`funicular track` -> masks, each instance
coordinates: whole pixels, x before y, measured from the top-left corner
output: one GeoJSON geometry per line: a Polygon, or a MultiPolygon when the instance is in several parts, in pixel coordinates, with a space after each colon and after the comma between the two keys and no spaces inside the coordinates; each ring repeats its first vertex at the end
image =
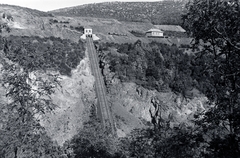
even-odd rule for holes
{"type": "Polygon", "coordinates": [[[98,114],[102,123],[103,127],[108,130],[110,130],[111,134],[113,134],[113,136],[115,132],[114,128],[113,119],[111,113],[106,96],[106,90],[105,85],[103,80],[103,76],[101,75],[99,65],[99,61],[96,50],[93,43],[93,39],[91,37],[87,37],[86,39],[87,43],[88,55],[90,62],[92,72],[95,78],[95,89],[98,100],[97,108],[98,110],[98,114]]]}

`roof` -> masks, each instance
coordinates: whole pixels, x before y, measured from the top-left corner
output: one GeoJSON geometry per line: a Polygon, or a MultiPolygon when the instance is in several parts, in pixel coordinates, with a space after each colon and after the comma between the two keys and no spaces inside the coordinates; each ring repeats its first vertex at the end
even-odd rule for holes
{"type": "Polygon", "coordinates": [[[165,31],[169,31],[182,32],[186,32],[181,26],[177,25],[153,25],[157,28],[165,31]]]}
{"type": "Polygon", "coordinates": [[[158,29],[151,29],[147,31],[147,33],[150,32],[164,32],[158,29]]]}

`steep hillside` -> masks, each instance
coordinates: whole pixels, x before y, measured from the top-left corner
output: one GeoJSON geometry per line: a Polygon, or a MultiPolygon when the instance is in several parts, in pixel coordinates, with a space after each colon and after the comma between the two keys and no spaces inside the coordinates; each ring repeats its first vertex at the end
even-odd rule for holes
{"type": "Polygon", "coordinates": [[[18,13],[22,13],[25,12],[29,14],[32,14],[33,16],[42,17],[50,17],[54,16],[46,12],[41,11],[34,9],[32,9],[24,7],[17,6],[4,4],[0,4],[1,8],[2,11],[2,9],[5,10],[8,8],[9,10],[10,8],[9,12],[13,13],[13,12],[10,12],[16,10],[18,13]],[[11,7],[13,9],[10,9],[11,7]]]}
{"type": "Polygon", "coordinates": [[[65,76],[61,76],[62,80],[61,79],[61,84],[62,88],[56,90],[55,94],[52,95],[53,102],[59,106],[53,113],[47,113],[41,121],[41,123],[45,128],[48,134],[53,140],[57,141],[59,145],[63,145],[66,140],[70,140],[73,136],[77,134],[79,129],[83,128],[83,122],[88,120],[90,107],[96,102],[96,96],[94,90],[94,84],[95,80],[91,73],[89,62],[88,58],[84,58],[79,64],[77,68],[72,71],[72,76],[70,77],[65,76]]]}
{"type": "Polygon", "coordinates": [[[134,129],[139,128],[143,128],[147,126],[151,126],[153,124],[151,123],[152,119],[150,114],[150,110],[154,114],[156,111],[155,106],[161,106],[161,116],[163,120],[171,122],[170,123],[171,128],[179,126],[181,124],[185,124],[191,126],[194,124],[190,121],[194,119],[194,114],[200,113],[206,109],[207,98],[199,94],[188,100],[183,99],[181,95],[177,95],[172,92],[159,92],[155,90],[149,90],[135,84],[131,82],[120,83],[114,84],[110,87],[109,96],[112,106],[111,106],[116,123],[117,133],[119,137],[123,137],[130,133],[134,129]]]}
{"type": "Polygon", "coordinates": [[[138,41],[133,44],[126,43],[122,44],[112,43],[103,43],[97,44],[99,56],[101,57],[100,65],[104,76],[105,84],[107,85],[108,93],[114,114],[116,122],[117,131],[119,136],[123,136],[135,128],[141,128],[146,125],[150,125],[152,120],[151,115],[157,111],[155,107],[160,106],[161,108],[161,118],[170,122],[170,127],[174,127],[183,124],[192,125],[191,121],[193,118],[194,114],[204,111],[206,108],[207,98],[199,91],[200,87],[203,87],[201,82],[196,82],[194,71],[195,70],[194,63],[190,62],[195,58],[193,54],[189,55],[185,54],[175,45],[170,46],[165,44],[155,42],[145,43],[138,41]]]}
{"type": "MultiPolygon", "coordinates": [[[[100,39],[99,43],[112,43],[113,45],[125,43],[134,43],[139,40],[146,44],[155,41],[169,45],[175,44],[180,45],[182,39],[170,39],[165,38],[157,39],[149,39],[144,36],[146,31],[155,27],[152,23],[147,20],[144,22],[131,22],[133,20],[121,21],[112,18],[76,17],[71,17],[59,16],[59,14],[51,15],[51,14],[20,7],[4,5],[0,5],[0,22],[10,30],[2,30],[1,35],[7,40],[0,40],[0,48],[5,57],[19,64],[23,68],[33,72],[39,69],[56,74],[60,74],[62,87],[56,90],[52,97],[54,103],[58,105],[53,114],[47,113],[41,121],[50,137],[61,145],[67,140],[77,133],[82,127],[83,122],[88,118],[89,107],[96,104],[96,97],[94,91],[94,78],[91,74],[87,52],[84,47],[85,42],[79,38],[83,33],[83,28],[88,27],[93,28],[93,31],[100,39]],[[136,36],[136,32],[142,36],[136,36]]],[[[180,97],[172,92],[159,92],[153,89],[146,88],[148,85],[143,88],[144,83],[140,84],[135,83],[134,78],[120,82],[112,83],[108,94],[108,98],[111,104],[111,109],[116,122],[117,132],[118,136],[124,136],[129,133],[132,129],[142,127],[149,124],[151,120],[149,109],[154,110],[153,99],[156,98],[166,105],[165,117],[177,113],[174,118],[174,122],[181,123],[187,120],[188,114],[194,112],[205,103],[205,98],[202,96],[197,96],[188,103],[180,100],[182,107],[172,107],[180,97]],[[164,98],[172,96],[168,101],[164,98]]],[[[146,9],[155,3],[129,3],[131,7],[137,5],[145,5],[146,9]]],[[[120,4],[124,9],[128,3],[105,3],[111,5],[120,4]]],[[[172,3],[183,3],[181,2],[163,2],[170,7],[172,3]]],[[[135,55],[136,51],[129,48],[129,54],[135,55]]],[[[132,14],[129,10],[125,13],[132,14]]]]}
{"type": "Polygon", "coordinates": [[[198,0],[190,9],[191,15],[188,20],[193,37],[203,39],[198,42],[202,47],[195,47],[190,44],[191,40],[179,26],[181,22],[180,17],[184,9],[184,4],[189,0],[166,0],[158,2],[116,2],[92,4],[69,8],[61,9],[46,13],[31,9],[7,5],[0,5],[0,157],[37,157],[41,158],[54,157],[115,157],[183,157],[240,157],[239,137],[240,121],[239,77],[238,25],[237,10],[239,6],[236,1],[219,1],[215,2],[198,0]],[[92,28],[94,33],[100,40],[94,42],[99,60],[95,66],[99,66],[106,88],[106,96],[110,109],[117,135],[109,134],[108,129],[103,129],[98,115],[97,96],[95,92],[96,86],[96,79],[90,69],[89,50],[84,39],[80,38],[87,27],[92,28]],[[157,28],[164,30],[164,37],[145,37],[146,30],[157,28]],[[223,27],[233,38],[226,38],[217,31],[223,27]],[[215,33],[207,34],[206,29],[212,30],[212,25],[216,25],[215,33]],[[201,14],[209,9],[208,17],[201,14]],[[194,7],[200,10],[197,15],[194,7]],[[200,16],[202,20],[196,20],[200,16]]]}
{"type": "Polygon", "coordinates": [[[154,24],[176,24],[181,25],[181,13],[183,12],[186,1],[165,1],[153,2],[111,2],[101,3],[89,4],[75,7],[67,8],[56,10],[49,12],[57,15],[76,17],[88,17],[109,18],[113,18],[122,21],[145,22],[150,22],[154,24]]]}
{"type": "MultiPolygon", "coordinates": [[[[89,69],[88,60],[85,56],[84,42],[80,40],[81,32],[71,29],[69,22],[64,24],[68,25],[68,28],[51,23],[55,18],[47,13],[15,6],[4,5],[0,5],[0,23],[3,28],[1,28],[0,48],[1,58],[6,58],[17,63],[25,70],[44,77],[46,73],[38,74],[38,70],[49,73],[53,75],[60,75],[61,80],[60,81],[61,85],[52,96],[53,103],[57,105],[57,108],[51,113],[46,113],[41,120],[41,124],[46,128],[46,131],[50,137],[60,145],[61,145],[68,139],[77,134],[78,129],[82,128],[83,121],[88,118],[88,109],[95,101],[95,94],[93,89],[94,79],[89,69]]],[[[7,102],[5,96],[7,90],[0,86],[1,96],[0,95],[1,102],[0,107],[5,106],[7,102]]],[[[59,17],[58,21],[70,21],[69,18],[59,17]]],[[[7,112],[1,110],[1,120],[7,112]]],[[[71,22],[75,24],[76,23],[73,19],[71,22]]],[[[4,126],[0,122],[0,127],[4,126]]],[[[0,64],[2,68],[2,59],[0,64]]]]}
{"type": "Polygon", "coordinates": [[[11,35],[20,36],[31,36],[48,37],[52,36],[57,37],[59,37],[63,39],[69,39],[72,41],[79,42],[79,37],[83,34],[80,32],[71,30],[70,28],[69,21],[73,18],[67,18],[61,17],[59,21],[63,21],[68,23],[68,28],[62,26],[66,23],[64,23],[61,25],[57,25],[52,23],[52,22],[54,18],[51,14],[39,11],[26,8],[8,5],[0,5],[0,25],[3,26],[7,26],[8,29],[3,29],[1,36],[7,36],[11,35]]]}

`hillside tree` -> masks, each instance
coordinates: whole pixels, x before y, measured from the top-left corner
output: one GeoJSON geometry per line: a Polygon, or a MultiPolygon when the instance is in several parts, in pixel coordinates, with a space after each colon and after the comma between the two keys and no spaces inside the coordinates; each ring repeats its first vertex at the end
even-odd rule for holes
{"type": "MultiPolygon", "coordinates": [[[[47,112],[52,112],[56,106],[52,101],[51,94],[54,93],[54,89],[58,87],[59,85],[58,75],[53,75],[49,74],[44,76],[32,75],[35,73],[28,69],[23,69],[17,62],[13,62],[5,57],[2,53],[1,56],[1,81],[2,87],[6,93],[7,102],[0,104],[1,111],[0,109],[1,118],[0,125],[1,123],[0,134],[0,155],[3,157],[11,157],[15,158],[26,157],[59,157],[60,151],[58,146],[54,144],[51,140],[46,134],[44,127],[41,126],[40,122],[40,118],[47,112]]],[[[42,71],[36,72],[37,75],[42,71]]],[[[7,52],[7,49],[3,50],[7,52]]]]}
{"type": "Polygon", "coordinates": [[[196,55],[195,63],[200,75],[197,79],[199,83],[205,85],[200,89],[210,99],[210,104],[215,106],[210,108],[198,122],[208,133],[211,133],[211,140],[209,143],[209,150],[213,157],[240,157],[240,151],[239,143],[240,139],[240,101],[240,68],[240,31],[239,27],[240,23],[239,0],[190,0],[186,6],[188,11],[183,16],[184,22],[184,26],[189,34],[194,38],[194,47],[200,48],[200,50],[196,55]],[[201,65],[196,64],[201,62],[201,65]]]}

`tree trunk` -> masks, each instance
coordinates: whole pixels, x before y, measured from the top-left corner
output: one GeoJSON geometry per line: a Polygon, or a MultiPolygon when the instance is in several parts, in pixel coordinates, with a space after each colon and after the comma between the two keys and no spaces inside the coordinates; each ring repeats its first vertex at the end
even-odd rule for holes
{"type": "Polygon", "coordinates": [[[17,158],[18,149],[19,148],[15,147],[14,152],[14,158],[17,158]]]}

